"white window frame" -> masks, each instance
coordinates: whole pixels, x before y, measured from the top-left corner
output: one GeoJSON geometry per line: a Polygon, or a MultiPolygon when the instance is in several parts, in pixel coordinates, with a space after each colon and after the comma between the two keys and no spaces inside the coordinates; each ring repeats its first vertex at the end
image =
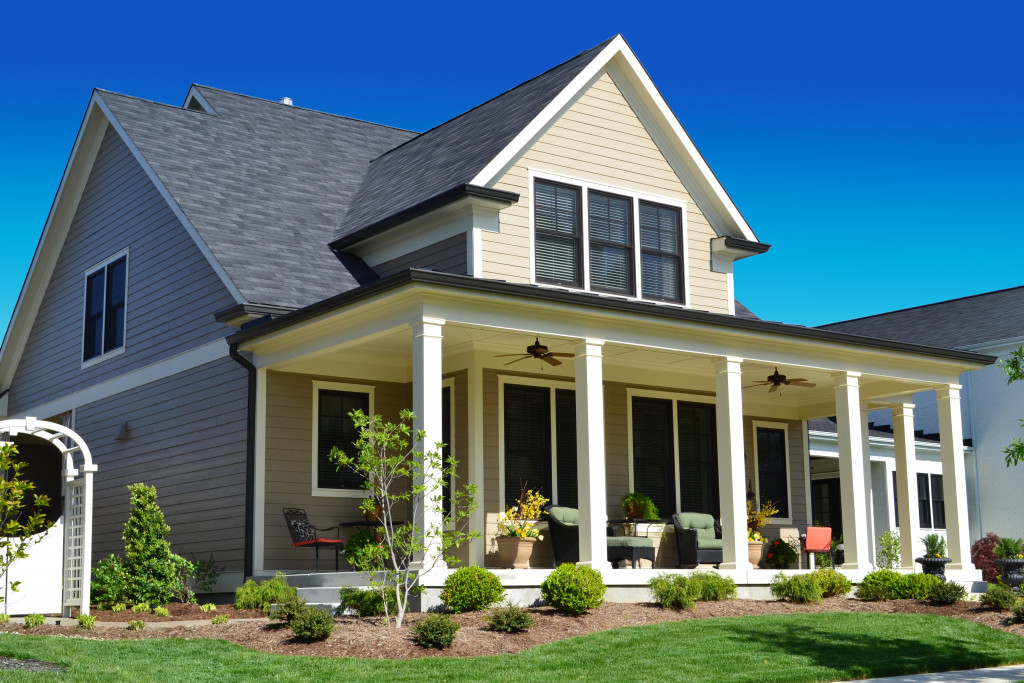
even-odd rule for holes
{"type": "Polygon", "coordinates": [[[498,420],[499,432],[498,455],[498,475],[499,501],[503,512],[505,504],[505,453],[504,449],[505,435],[504,410],[504,388],[506,384],[510,384],[548,388],[550,395],[549,407],[550,417],[550,451],[549,455],[551,468],[552,494],[551,504],[557,505],[558,488],[557,469],[557,440],[556,407],[554,394],[556,389],[570,389],[575,391],[575,382],[570,379],[546,379],[502,374],[498,376],[498,420]]]}
{"type": "Polygon", "coordinates": [[[374,401],[374,385],[367,385],[314,380],[312,384],[312,400],[311,421],[312,425],[311,478],[311,495],[315,497],[358,498],[363,498],[367,496],[367,491],[363,489],[349,489],[319,488],[318,483],[318,477],[319,403],[319,390],[326,390],[368,394],[369,398],[369,415],[375,414],[374,401]]]}
{"type": "Polygon", "coordinates": [[[529,168],[528,179],[531,202],[529,215],[530,283],[540,287],[576,291],[590,292],[599,295],[634,301],[660,304],[685,308],[692,308],[688,241],[687,202],[683,200],[600,183],[580,178],[529,168]],[[582,275],[583,287],[538,282],[536,276],[535,210],[532,199],[537,180],[578,187],[581,193],[581,221],[582,275]],[[634,294],[630,295],[591,290],[590,283],[589,236],[589,191],[615,195],[630,199],[632,204],[633,256],[633,266],[634,294]],[[675,302],[658,299],[643,298],[641,271],[640,220],[640,201],[661,205],[680,210],[681,252],[683,302],[675,302]]]}
{"type": "Polygon", "coordinates": [[[789,516],[784,518],[780,517],[773,518],[771,524],[792,524],[793,518],[792,492],[791,457],[789,434],[789,424],[784,422],[776,422],[753,420],[751,429],[754,457],[753,465],[754,473],[755,498],[757,506],[761,506],[759,480],[759,461],[757,431],[759,427],[774,429],[779,429],[783,430],[787,489],[787,508],[789,516]]]}
{"type": "MultiPolygon", "coordinates": [[[[79,354],[82,370],[122,354],[127,350],[127,324],[129,308],[129,279],[130,265],[129,248],[124,248],[115,254],[87,269],[83,275],[81,344],[79,354]],[[88,311],[88,278],[123,257],[125,258],[125,277],[124,310],[122,336],[123,342],[120,347],[107,352],[102,352],[87,360],[83,360],[85,348],[85,322],[88,311]]],[[[104,317],[102,327],[105,335],[105,321],[106,309],[104,292],[104,317]]],[[[104,291],[106,288],[106,272],[104,278],[104,291]]]]}
{"type": "Polygon", "coordinates": [[[712,396],[682,392],[670,392],[654,390],[631,388],[627,387],[626,393],[628,470],[628,478],[629,492],[635,492],[634,465],[633,415],[632,410],[634,397],[654,398],[667,400],[671,401],[672,411],[673,471],[673,478],[675,489],[675,499],[677,508],[673,513],[682,512],[681,505],[681,486],[680,482],[681,468],[679,457],[679,445],[678,402],[716,404],[716,398],[712,396]]]}

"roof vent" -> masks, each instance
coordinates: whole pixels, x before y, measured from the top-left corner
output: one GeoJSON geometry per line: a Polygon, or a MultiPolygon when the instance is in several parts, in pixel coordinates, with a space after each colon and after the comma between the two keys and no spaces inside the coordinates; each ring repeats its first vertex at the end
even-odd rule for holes
{"type": "Polygon", "coordinates": [[[294,103],[293,102],[292,98],[288,97],[283,97],[279,99],[279,103],[289,106],[290,106],[294,103]]]}

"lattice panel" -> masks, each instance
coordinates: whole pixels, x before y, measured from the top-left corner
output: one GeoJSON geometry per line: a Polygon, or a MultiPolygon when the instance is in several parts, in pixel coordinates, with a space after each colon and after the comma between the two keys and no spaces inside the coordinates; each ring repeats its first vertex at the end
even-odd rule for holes
{"type": "Polygon", "coordinates": [[[78,480],[67,484],[67,491],[65,513],[65,535],[64,598],[64,606],[80,606],[83,574],[85,498],[83,480],[78,480]]]}

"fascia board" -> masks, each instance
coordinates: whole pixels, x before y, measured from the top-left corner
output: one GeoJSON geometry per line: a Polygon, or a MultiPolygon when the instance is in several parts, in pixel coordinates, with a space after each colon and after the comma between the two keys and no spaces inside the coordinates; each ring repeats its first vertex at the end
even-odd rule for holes
{"type": "Polygon", "coordinates": [[[658,145],[673,150],[669,160],[683,183],[719,234],[731,234],[755,242],[757,238],[672,111],[623,37],[619,35],[614,38],[505,148],[478,173],[470,183],[489,187],[499,180],[521,154],[609,67],[617,68],[620,81],[631,82],[632,99],[644,101],[646,109],[657,115],[641,117],[658,145]]]}

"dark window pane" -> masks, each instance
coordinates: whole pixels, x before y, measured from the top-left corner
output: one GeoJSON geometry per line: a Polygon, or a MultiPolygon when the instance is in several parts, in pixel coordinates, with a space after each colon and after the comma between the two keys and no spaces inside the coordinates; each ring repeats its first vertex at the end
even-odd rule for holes
{"type": "Polygon", "coordinates": [[[317,484],[318,488],[337,489],[347,488],[354,489],[362,488],[364,478],[346,467],[338,468],[327,456],[335,445],[351,457],[356,457],[355,442],[358,438],[358,433],[348,413],[357,409],[369,414],[369,394],[361,393],[320,390],[318,397],[318,437],[317,484]]]}
{"type": "Polygon", "coordinates": [[[649,496],[658,508],[660,513],[668,515],[676,511],[674,457],[672,414],[672,402],[668,400],[633,396],[632,407],[633,450],[633,467],[634,489],[649,496]]]}
{"type": "Polygon", "coordinates": [[[512,505],[519,498],[523,487],[539,491],[545,497],[551,499],[551,469],[550,392],[549,388],[507,384],[504,388],[504,411],[505,505],[512,505]]]}
{"type": "Polygon", "coordinates": [[[124,338],[124,327],[126,276],[126,258],[121,258],[107,266],[104,329],[104,353],[123,346],[124,338]]]}
{"type": "Polygon", "coordinates": [[[579,266],[582,260],[581,241],[580,189],[537,181],[534,188],[535,268],[536,279],[562,284],[581,286],[579,266]]]}
{"type": "Polygon", "coordinates": [[[917,480],[918,496],[920,523],[921,528],[932,528],[931,509],[929,494],[929,483],[927,474],[917,474],[917,480]]]}
{"type": "Polygon", "coordinates": [[[576,253],[577,245],[576,241],[555,235],[544,234],[539,232],[535,235],[536,245],[536,253],[535,266],[537,279],[563,284],[576,285],[580,280],[578,271],[576,253]]]}
{"type": "Polygon", "coordinates": [[[681,299],[680,292],[679,259],[661,254],[649,253],[643,253],[641,259],[641,274],[643,285],[643,297],[648,298],[663,299],[677,301],[681,299]]]}
{"type": "Polygon", "coordinates": [[[105,286],[105,272],[103,268],[95,273],[88,276],[86,283],[86,306],[84,332],[84,343],[83,360],[87,360],[102,353],[103,343],[103,321],[105,286]]]}
{"type": "Polygon", "coordinates": [[[946,529],[943,486],[943,480],[942,475],[931,474],[930,478],[931,484],[932,510],[933,516],[933,527],[937,529],[946,529]]]}
{"type": "Polygon", "coordinates": [[[757,434],[758,476],[760,499],[761,505],[769,500],[775,503],[779,511],[777,517],[786,519],[790,516],[788,505],[788,486],[786,466],[785,435],[784,430],[780,429],[757,427],[757,434]]]}
{"type": "Polygon", "coordinates": [[[570,507],[578,507],[578,483],[576,425],[576,402],[574,390],[557,389],[555,393],[556,409],[556,436],[558,505],[570,507]]]}
{"type": "Polygon", "coordinates": [[[595,192],[588,192],[588,211],[590,250],[590,285],[592,289],[627,294],[633,293],[632,222],[632,207],[629,199],[595,192]]]}
{"type": "Polygon", "coordinates": [[[631,251],[624,248],[592,243],[590,247],[590,289],[626,294],[632,294],[632,268],[631,251]]]}
{"type": "MultiPolygon", "coordinates": [[[[451,455],[451,387],[442,387],[442,415],[442,434],[441,439],[444,444],[442,451],[444,463],[442,468],[448,468],[448,459],[451,455]]],[[[450,517],[452,510],[452,501],[451,478],[443,475],[442,481],[444,516],[450,517]]]]}
{"type": "Polygon", "coordinates": [[[681,214],[678,209],[640,202],[640,230],[642,297],[677,301],[682,301],[681,214]]]}
{"type": "Polygon", "coordinates": [[[715,412],[714,405],[708,404],[677,402],[680,484],[680,507],[681,511],[705,513],[719,518],[719,491],[715,412]]]}

